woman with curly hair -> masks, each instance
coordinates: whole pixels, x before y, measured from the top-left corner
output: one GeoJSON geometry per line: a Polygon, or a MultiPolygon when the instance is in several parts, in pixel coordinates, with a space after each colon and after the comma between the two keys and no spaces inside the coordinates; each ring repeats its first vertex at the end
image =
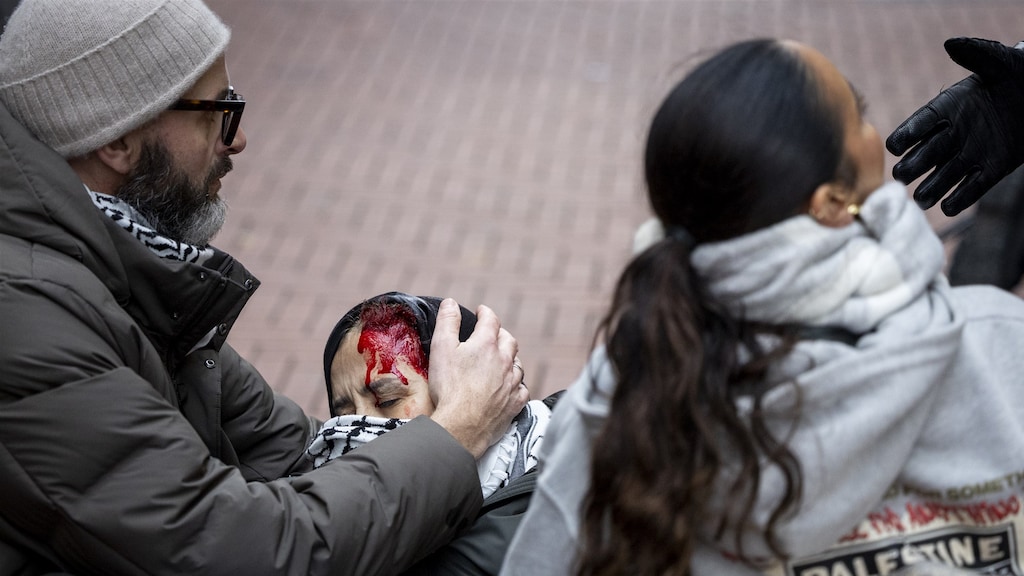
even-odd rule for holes
{"type": "Polygon", "coordinates": [[[885,181],[882,141],[864,117],[864,102],[834,65],[818,51],[797,42],[758,38],[731,45],[705,60],[672,89],[652,119],[645,150],[645,173],[654,220],[638,231],[639,251],[621,276],[588,367],[560,401],[547,431],[536,493],[505,561],[502,574],[877,576],[934,565],[987,573],[1021,573],[1024,475],[1024,301],[992,287],[951,288],[943,276],[944,248],[902,185],[885,181]]]}

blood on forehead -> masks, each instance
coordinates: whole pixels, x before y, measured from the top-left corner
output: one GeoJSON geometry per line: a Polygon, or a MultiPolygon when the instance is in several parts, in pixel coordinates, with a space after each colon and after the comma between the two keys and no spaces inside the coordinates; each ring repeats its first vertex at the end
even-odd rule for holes
{"type": "Polygon", "coordinates": [[[416,316],[406,307],[401,305],[377,302],[366,305],[361,312],[362,329],[356,350],[364,356],[367,366],[365,380],[365,384],[369,386],[374,368],[380,363],[380,372],[393,374],[408,386],[408,379],[395,364],[397,359],[404,358],[409,365],[426,380],[428,376],[428,360],[423,352],[416,326],[416,316]]]}

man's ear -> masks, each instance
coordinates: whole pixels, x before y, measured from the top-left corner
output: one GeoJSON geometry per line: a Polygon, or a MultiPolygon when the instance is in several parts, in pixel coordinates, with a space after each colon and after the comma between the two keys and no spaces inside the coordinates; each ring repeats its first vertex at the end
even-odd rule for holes
{"type": "Polygon", "coordinates": [[[824,226],[833,227],[842,227],[851,224],[859,212],[859,205],[851,200],[851,192],[845,187],[833,181],[819,186],[812,195],[808,212],[810,216],[824,226]]]}
{"type": "Polygon", "coordinates": [[[94,152],[98,159],[112,170],[123,176],[127,175],[134,166],[139,154],[139,147],[141,143],[138,137],[131,133],[101,147],[94,152]]]}

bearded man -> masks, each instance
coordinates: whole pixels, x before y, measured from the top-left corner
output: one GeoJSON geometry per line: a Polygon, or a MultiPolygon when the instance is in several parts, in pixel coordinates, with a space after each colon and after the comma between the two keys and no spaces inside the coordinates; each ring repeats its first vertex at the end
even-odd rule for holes
{"type": "Polygon", "coordinates": [[[467,342],[459,343],[459,306],[449,299],[439,312],[431,356],[431,393],[438,408],[350,458],[343,457],[315,470],[302,455],[318,423],[289,400],[274,393],[257,371],[225,343],[231,326],[259,283],[237,260],[209,244],[226,219],[221,182],[248,143],[239,123],[246,103],[230,82],[225,56],[230,30],[201,0],[21,0],[0,40],[0,494],[0,574],[396,574],[442,545],[473,520],[482,502],[475,461],[499,437],[529,396],[512,369],[517,344],[489,309],[480,306],[477,328],[467,342]]]}

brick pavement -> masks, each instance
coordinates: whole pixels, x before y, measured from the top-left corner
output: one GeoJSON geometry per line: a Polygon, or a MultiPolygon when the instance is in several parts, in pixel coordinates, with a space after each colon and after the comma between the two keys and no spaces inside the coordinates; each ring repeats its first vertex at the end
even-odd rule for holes
{"type": "MultiPolygon", "coordinates": [[[[265,282],[238,321],[230,340],[279,389],[319,416],[327,415],[321,368],[321,346],[338,316],[362,298],[388,290],[456,297],[463,305],[489,304],[518,339],[531,387],[537,396],[567,386],[580,370],[619,270],[628,258],[632,230],[647,214],[638,166],[646,124],[660,97],[699,51],[752,36],[784,36],[811,43],[832,58],[870,101],[869,116],[884,135],[926,99],[965,74],[941,50],[943,39],[961,34],[1014,42],[1024,37],[1024,10],[1019,1],[760,0],[622,1],[582,0],[208,0],[235,31],[228,62],[235,87],[249,99],[243,124],[250,144],[224,185],[233,212],[217,243],[238,257],[265,282]]],[[[928,214],[937,227],[950,224],[939,214],[928,214]]]]}

